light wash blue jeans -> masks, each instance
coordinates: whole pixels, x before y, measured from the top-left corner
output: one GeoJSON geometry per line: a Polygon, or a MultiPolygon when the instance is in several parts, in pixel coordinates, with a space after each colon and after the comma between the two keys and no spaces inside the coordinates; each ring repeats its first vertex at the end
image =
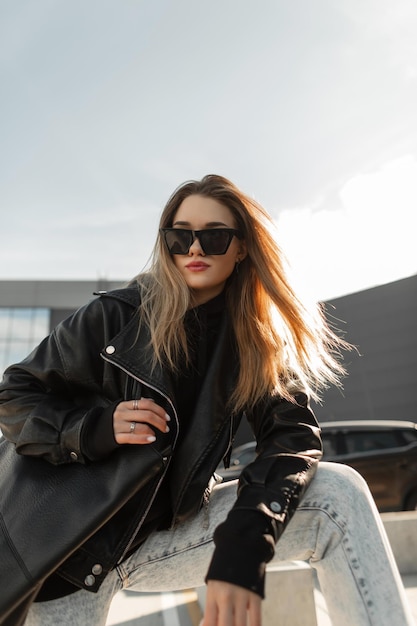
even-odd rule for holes
{"type": "MultiPolygon", "coordinates": [[[[305,560],[316,570],[333,626],[410,626],[414,624],[399,574],[379,515],[366,484],[356,472],[347,466],[323,462],[298,508],[277,545],[274,561],[305,560]]],[[[122,588],[144,592],[171,591],[202,586],[213,549],[212,536],[215,528],[224,519],[234,502],[236,491],[236,482],[218,485],[213,491],[209,506],[208,525],[205,511],[174,530],[155,532],[139,550],[120,566],[109,574],[97,594],[82,590],[64,598],[42,603],[34,603],[24,626],[104,626],[113,595],[122,588]]]]}

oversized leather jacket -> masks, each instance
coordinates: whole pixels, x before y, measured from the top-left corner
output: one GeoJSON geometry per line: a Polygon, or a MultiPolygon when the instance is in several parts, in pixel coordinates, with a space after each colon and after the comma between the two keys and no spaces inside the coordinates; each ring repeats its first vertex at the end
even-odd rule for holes
{"type": "MultiPolygon", "coordinates": [[[[87,420],[100,420],[105,411],[113,410],[118,402],[143,396],[154,398],[171,416],[170,431],[164,434],[158,432],[154,447],[160,462],[149,467],[149,455],[144,453],[143,462],[132,465],[131,471],[141,482],[149,472],[149,480],[135,495],[131,523],[121,528],[110,520],[59,567],[61,575],[79,586],[92,591],[97,590],[108,571],[124,558],[141,526],[168,468],[170,473],[170,493],[173,525],[194,515],[209,497],[211,480],[219,462],[229,454],[242,415],[231,415],[225,408],[238,376],[238,360],[233,334],[225,313],[217,344],[186,434],[179,439],[180,420],[177,412],[169,372],[162,367],[151,368],[152,355],[149,344],[149,331],[143,324],[138,332],[139,289],[134,286],[100,295],[63,322],[20,364],[8,368],[0,388],[0,426],[5,437],[14,443],[19,454],[41,457],[52,464],[89,464],[81,446],[83,427],[87,420]]],[[[251,510],[261,512],[274,523],[276,541],[279,537],[313,476],[321,453],[319,428],[304,393],[298,393],[294,404],[271,394],[246,414],[257,441],[257,459],[242,472],[234,512],[244,515],[251,510]]],[[[86,499],[78,504],[83,511],[91,505],[86,499]]]]}

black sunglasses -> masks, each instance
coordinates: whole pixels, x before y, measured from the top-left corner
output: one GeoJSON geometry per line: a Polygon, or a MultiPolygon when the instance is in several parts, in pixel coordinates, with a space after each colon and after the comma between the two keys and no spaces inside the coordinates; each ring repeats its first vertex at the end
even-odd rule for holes
{"type": "Polygon", "coordinates": [[[242,234],[239,230],[228,228],[215,228],[200,230],[195,230],[179,228],[161,228],[160,231],[163,234],[166,245],[170,254],[179,254],[183,255],[188,254],[190,248],[197,237],[204,254],[209,255],[222,255],[226,253],[234,236],[242,239],[242,234]]]}

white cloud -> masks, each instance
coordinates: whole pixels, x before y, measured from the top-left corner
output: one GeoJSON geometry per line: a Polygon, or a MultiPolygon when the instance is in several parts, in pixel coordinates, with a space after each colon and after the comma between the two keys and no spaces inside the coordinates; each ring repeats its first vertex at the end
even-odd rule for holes
{"type": "Polygon", "coordinates": [[[403,278],[417,272],[413,218],[417,204],[417,159],[410,155],[387,163],[377,171],[354,176],[339,191],[342,207],[334,210],[315,210],[311,208],[289,209],[279,215],[277,223],[283,248],[289,259],[296,283],[311,298],[324,300],[403,278]]]}

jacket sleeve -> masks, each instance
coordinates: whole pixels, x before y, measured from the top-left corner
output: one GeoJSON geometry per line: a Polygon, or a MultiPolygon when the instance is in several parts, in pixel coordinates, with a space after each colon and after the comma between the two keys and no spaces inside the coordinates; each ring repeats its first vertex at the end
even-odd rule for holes
{"type": "Polygon", "coordinates": [[[99,352],[108,338],[108,330],[103,312],[103,304],[100,298],[91,302],[56,327],[27,358],[20,363],[9,367],[5,372],[0,388],[0,427],[4,436],[15,444],[17,452],[21,454],[42,457],[54,464],[85,461],[81,448],[82,430],[86,420],[90,422],[100,418],[117,398],[103,395],[103,381],[105,377],[105,366],[99,352]]]}
{"type": "Polygon", "coordinates": [[[243,470],[239,480],[237,500],[224,523],[217,528],[214,536],[215,548],[207,579],[225,580],[249,589],[264,597],[264,578],[266,563],[273,558],[275,543],[279,540],[315,473],[322,451],[320,430],[305,393],[295,395],[295,403],[275,397],[266,400],[248,417],[257,440],[257,458],[243,470]]]}

